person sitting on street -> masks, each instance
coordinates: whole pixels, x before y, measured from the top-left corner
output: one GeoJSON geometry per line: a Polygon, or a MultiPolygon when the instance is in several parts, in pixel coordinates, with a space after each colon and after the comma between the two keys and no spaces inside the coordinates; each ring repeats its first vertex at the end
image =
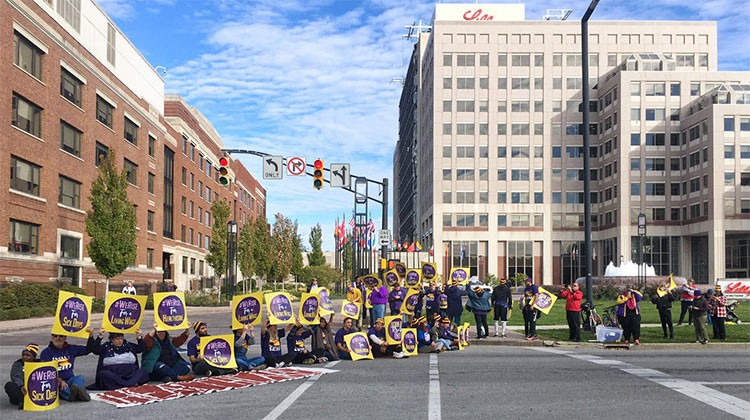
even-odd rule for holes
{"type": "Polygon", "coordinates": [[[311,345],[313,352],[317,351],[319,349],[323,349],[323,356],[327,358],[330,361],[339,360],[337,347],[333,341],[334,335],[332,334],[330,326],[334,316],[332,313],[328,319],[321,317],[320,320],[320,324],[312,327],[313,334],[311,340],[311,345]]]}
{"type": "Polygon", "coordinates": [[[501,337],[506,337],[506,329],[509,311],[512,307],[512,292],[507,284],[507,280],[504,277],[499,280],[499,285],[494,287],[490,300],[493,308],[493,315],[495,331],[494,336],[497,337],[499,328],[499,320],[502,324],[501,337]]]}
{"type": "Polygon", "coordinates": [[[470,305],[475,318],[477,337],[477,339],[485,338],[489,336],[489,331],[487,321],[487,315],[491,309],[490,303],[491,295],[490,293],[485,293],[484,289],[479,285],[474,285],[473,287],[468,284],[466,286],[466,291],[469,301],[468,305],[470,305]]]}
{"type": "MultiPolygon", "coordinates": [[[[10,372],[10,381],[5,384],[5,391],[8,396],[10,404],[18,406],[19,409],[23,409],[24,397],[27,392],[25,388],[24,375],[24,363],[38,362],[37,356],[39,348],[38,344],[30,343],[22,350],[21,357],[12,364],[10,372]]],[[[58,384],[62,381],[58,379],[58,384]]]]}
{"type": "Polygon", "coordinates": [[[310,364],[327,362],[328,360],[323,355],[324,351],[320,348],[314,352],[310,352],[305,346],[305,339],[311,336],[312,334],[310,329],[303,326],[297,322],[292,328],[287,336],[287,349],[293,363],[298,364],[310,364]]]}
{"type": "Polygon", "coordinates": [[[402,347],[400,344],[396,345],[387,345],[386,332],[384,325],[384,320],[381,318],[375,321],[375,325],[368,330],[368,337],[370,341],[374,358],[375,357],[390,356],[399,359],[409,356],[402,352],[402,347]]]}
{"type": "Polygon", "coordinates": [[[345,360],[352,360],[351,356],[350,354],[351,350],[347,348],[344,338],[346,335],[357,332],[357,330],[353,328],[353,319],[348,317],[344,319],[343,327],[338,330],[335,336],[335,343],[337,347],[338,354],[340,359],[345,360]]]}
{"type": "Polygon", "coordinates": [[[201,348],[200,341],[201,337],[205,337],[209,336],[207,329],[207,324],[201,321],[196,321],[192,326],[195,332],[195,336],[187,342],[187,353],[194,373],[199,375],[211,376],[238,373],[238,369],[231,369],[219,368],[211,365],[205,361],[201,352],[201,348]]]}
{"type": "Polygon", "coordinates": [[[137,343],[128,342],[122,333],[110,333],[107,341],[103,344],[101,343],[105,330],[101,327],[92,352],[100,357],[97,366],[95,388],[102,390],[113,390],[131,386],[142,385],[149,381],[149,374],[138,366],[137,354],[144,352],[146,347],[142,337],[140,328],[136,330],[136,337],[137,343]]]}
{"type": "Polygon", "coordinates": [[[421,317],[416,320],[417,337],[418,353],[439,353],[444,348],[444,344],[432,340],[428,321],[426,317],[421,317]]]}
{"type": "Polygon", "coordinates": [[[55,360],[59,361],[58,370],[58,376],[62,381],[60,382],[59,393],[60,398],[67,401],[77,401],[86,402],[90,401],[90,397],[86,389],[84,375],[74,375],[74,369],[75,359],[78,357],[88,355],[94,347],[95,343],[93,336],[93,328],[89,326],[86,330],[89,334],[88,340],[86,346],[67,344],[67,336],[52,334],[50,344],[40,353],[40,359],[43,363],[55,360]]]}
{"type": "Polygon", "coordinates": [[[630,342],[631,336],[636,345],[640,345],[640,330],[641,318],[639,304],[642,298],[642,294],[636,290],[629,287],[623,289],[622,293],[618,296],[616,301],[618,306],[617,311],[617,317],[620,321],[623,332],[623,338],[626,344],[630,342]]]}
{"type": "Polygon", "coordinates": [[[280,341],[290,331],[293,326],[292,324],[287,325],[286,328],[279,330],[277,325],[272,325],[268,318],[265,323],[261,325],[261,353],[265,360],[266,365],[270,367],[278,367],[291,366],[294,355],[290,354],[282,355],[282,349],[280,341]]]}
{"type": "Polygon", "coordinates": [[[150,374],[151,380],[160,380],[164,382],[176,381],[189,381],[194,379],[194,375],[190,374],[191,369],[190,364],[181,357],[176,349],[186,342],[189,336],[189,328],[186,328],[179,336],[172,338],[167,331],[157,331],[158,324],[154,322],[153,329],[143,338],[146,346],[146,351],[142,358],[141,368],[150,374]]]}
{"type": "Polygon", "coordinates": [[[406,291],[397,282],[391,291],[388,296],[388,302],[389,300],[391,314],[392,316],[399,315],[403,301],[406,296],[406,291]]]}
{"type": "Polygon", "coordinates": [[[439,339],[446,340],[443,342],[447,344],[448,349],[453,350],[458,350],[459,337],[451,323],[450,318],[442,318],[441,323],[439,330],[439,339]]]}
{"type": "Polygon", "coordinates": [[[693,317],[693,321],[696,337],[696,343],[705,344],[709,343],[706,327],[708,308],[708,302],[702,294],[700,290],[694,290],[694,298],[692,302],[693,317]]]}
{"type": "Polygon", "coordinates": [[[524,320],[524,329],[527,340],[531,341],[537,339],[536,328],[536,322],[539,317],[540,311],[533,307],[540,291],[531,278],[527,277],[524,282],[525,284],[524,293],[519,303],[524,320]]]}
{"type": "Polygon", "coordinates": [[[659,296],[657,292],[655,292],[651,300],[651,301],[656,307],[658,311],[663,331],[663,337],[665,338],[674,339],[673,325],[671,313],[672,303],[674,299],[671,292],[667,292],[664,296],[659,296]]]}
{"type": "Polygon", "coordinates": [[[256,342],[254,335],[254,327],[246,325],[242,328],[233,330],[235,340],[234,345],[235,360],[240,371],[261,370],[266,368],[265,359],[263,356],[249,358],[247,355],[248,347],[255,344],[256,342]]]}

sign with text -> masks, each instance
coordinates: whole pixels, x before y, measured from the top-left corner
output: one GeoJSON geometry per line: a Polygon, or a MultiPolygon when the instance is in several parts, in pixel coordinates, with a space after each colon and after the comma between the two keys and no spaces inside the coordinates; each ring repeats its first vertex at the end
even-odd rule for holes
{"type": "Polygon", "coordinates": [[[425,262],[421,262],[421,272],[423,281],[433,282],[437,276],[437,267],[435,263],[425,262]]]}
{"type": "Polygon", "coordinates": [[[407,294],[402,303],[400,310],[401,314],[413,315],[420,296],[420,290],[411,288],[413,289],[408,289],[407,294]]]}
{"type": "Polygon", "coordinates": [[[358,303],[354,303],[344,300],[342,303],[340,314],[345,317],[352,318],[356,320],[359,316],[361,305],[358,303]]]}
{"type": "Polygon", "coordinates": [[[228,369],[237,368],[236,361],[234,355],[234,341],[235,337],[232,333],[227,335],[206,336],[200,337],[200,342],[201,354],[206,362],[210,365],[215,367],[228,369]]]}
{"type": "Polygon", "coordinates": [[[466,268],[452,268],[450,274],[450,282],[456,282],[460,285],[464,285],[468,282],[469,274],[469,270],[466,268]]]}
{"type": "Polygon", "coordinates": [[[750,280],[721,280],[716,282],[718,286],[719,284],[722,288],[722,292],[728,299],[743,300],[750,300],[750,280]]]}
{"type": "Polygon", "coordinates": [[[318,294],[308,293],[302,293],[300,301],[300,306],[298,319],[300,324],[309,325],[316,325],[320,323],[319,315],[320,297],[318,294]]]}
{"type": "Polygon", "coordinates": [[[266,302],[267,318],[271,325],[275,325],[292,322],[294,316],[290,295],[282,292],[275,293],[268,293],[264,294],[264,301],[266,302]]]}
{"type": "Polygon", "coordinates": [[[261,320],[263,296],[262,292],[256,292],[256,293],[234,296],[232,299],[232,329],[242,329],[245,325],[252,326],[260,324],[261,320]]]}
{"type": "Polygon", "coordinates": [[[24,385],[26,390],[23,409],[26,411],[44,411],[53,409],[59,406],[58,389],[58,360],[47,362],[25,362],[23,367],[24,375],[24,385]]]}
{"type": "Polygon", "coordinates": [[[402,351],[411,356],[415,356],[418,355],[418,345],[417,330],[413,328],[402,329],[402,351]]]}
{"type": "Polygon", "coordinates": [[[155,322],[157,323],[157,331],[185,329],[189,327],[184,296],[184,292],[163,292],[163,293],[153,293],[155,322]]]}
{"type": "Polygon", "coordinates": [[[91,309],[93,298],[89,296],[81,295],[60,290],[58,294],[58,302],[57,309],[52,330],[52,334],[62,335],[76,337],[87,338],[90,334],[85,330],[89,327],[91,314],[91,309]]]}
{"type": "Polygon", "coordinates": [[[278,180],[283,179],[283,156],[267,156],[263,158],[263,179],[278,180]]]}
{"type": "Polygon", "coordinates": [[[402,338],[402,317],[399,315],[395,316],[386,316],[384,320],[385,321],[386,335],[386,341],[388,345],[394,345],[401,344],[402,338]]]}
{"type": "Polygon", "coordinates": [[[373,358],[369,341],[365,333],[360,332],[344,335],[344,340],[348,349],[350,349],[350,355],[353,361],[364,359],[368,359],[372,360],[373,358]]]}
{"type": "Polygon", "coordinates": [[[147,299],[147,296],[132,295],[114,292],[108,292],[104,312],[104,316],[102,320],[102,326],[106,332],[129,333],[134,333],[140,328],[147,299]]]}
{"type": "Polygon", "coordinates": [[[327,288],[319,287],[311,291],[320,296],[319,303],[319,316],[323,317],[331,314],[335,313],[333,305],[330,299],[330,296],[327,288]]]}

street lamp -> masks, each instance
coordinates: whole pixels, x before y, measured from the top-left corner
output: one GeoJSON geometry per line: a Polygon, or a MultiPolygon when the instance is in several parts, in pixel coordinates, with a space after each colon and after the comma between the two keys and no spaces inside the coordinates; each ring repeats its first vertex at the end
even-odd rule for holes
{"type": "Polygon", "coordinates": [[[227,291],[228,299],[234,295],[234,289],[236,273],[236,262],[237,240],[238,224],[234,221],[229,221],[227,225],[227,231],[228,235],[227,240],[227,271],[226,275],[227,283],[227,291]]]}
{"type": "Polygon", "coordinates": [[[638,282],[639,288],[643,284],[645,287],[646,277],[646,271],[644,261],[644,257],[643,246],[646,234],[646,216],[644,213],[640,213],[637,218],[638,222],[639,253],[638,278],[638,282]]]}

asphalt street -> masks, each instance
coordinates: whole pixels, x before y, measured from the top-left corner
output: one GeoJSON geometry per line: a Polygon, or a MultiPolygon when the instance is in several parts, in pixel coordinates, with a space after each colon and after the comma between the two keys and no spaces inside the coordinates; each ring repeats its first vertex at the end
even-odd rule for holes
{"type": "MultiPolygon", "coordinates": [[[[229,418],[350,420],[353,416],[383,419],[546,419],[631,419],[635,418],[662,419],[736,419],[750,416],[750,351],[665,350],[651,351],[560,349],[497,346],[472,346],[463,351],[444,353],[438,356],[422,355],[403,360],[385,359],[355,362],[344,361],[329,367],[337,371],[314,378],[270,384],[122,409],[100,402],[80,403],[61,402],[60,407],[50,412],[28,413],[10,406],[4,395],[0,400],[0,415],[3,419],[52,418],[102,419],[118,416],[150,418],[167,415],[185,418],[229,418]]],[[[11,363],[19,357],[21,347],[32,340],[43,346],[48,342],[48,328],[33,331],[0,334],[2,373],[7,379],[11,363]]],[[[89,384],[93,379],[97,357],[93,355],[76,360],[75,373],[85,375],[89,384]]],[[[212,334],[223,333],[222,315],[204,317],[212,334]]],[[[250,354],[260,353],[257,346],[252,346],[250,354]]]]}

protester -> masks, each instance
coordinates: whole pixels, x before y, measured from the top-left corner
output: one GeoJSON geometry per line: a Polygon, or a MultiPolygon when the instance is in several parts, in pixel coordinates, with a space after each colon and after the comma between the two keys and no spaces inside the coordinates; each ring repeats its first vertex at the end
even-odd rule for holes
{"type": "Polygon", "coordinates": [[[507,281],[504,277],[499,280],[499,285],[494,287],[490,301],[492,305],[493,309],[494,328],[495,330],[494,336],[498,337],[499,321],[502,323],[501,337],[506,337],[506,327],[508,320],[508,312],[512,306],[512,294],[510,289],[507,284],[507,281]]]}
{"type": "Polygon", "coordinates": [[[677,325],[679,326],[683,324],[684,317],[687,312],[688,315],[688,325],[691,325],[693,321],[693,313],[691,309],[694,298],[694,292],[697,290],[694,285],[695,283],[691,277],[686,284],[680,288],[681,294],[681,311],[679,320],[677,325]]]}
{"type": "Polygon", "coordinates": [[[664,338],[674,339],[673,325],[671,313],[672,303],[675,299],[669,291],[664,296],[660,296],[655,292],[651,300],[651,301],[656,307],[658,311],[663,331],[664,338]]]}
{"type": "Polygon", "coordinates": [[[157,331],[158,324],[154,322],[153,329],[143,338],[146,346],[146,351],[142,358],[141,368],[150,374],[151,380],[162,380],[163,382],[178,381],[189,381],[194,379],[194,375],[190,374],[191,369],[190,364],[181,357],[177,350],[177,348],[183,345],[187,340],[189,336],[189,328],[186,328],[179,336],[172,338],[167,331],[157,331]]]}
{"type": "Polygon", "coordinates": [[[439,314],[436,313],[430,326],[430,337],[433,342],[443,345],[443,351],[448,351],[451,347],[451,340],[443,338],[441,338],[442,322],[443,317],[439,314]]]}
{"type": "Polygon", "coordinates": [[[727,306],[727,298],[723,293],[720,284],[715,287],[715,293],[711,303],[712,312],[711,314],[716,333],[715,339],[726,341],[726,327],[725,325],[727,313],[726,304],[727,306]]]}
{"type": "Polygon", "coordinates": [[[472,307],[472,312],[475,318],[477,337],[479,339],[488,337],[489,333],[487,321],[487,315],[491,309],[490,301],[491,297],[491,293],[485,293],[483,288],[479,285],[471,286],[467,284],[465,289],[468,296],[470,306],[472,307]]]}
{"type": "Polygon", "coordinates": [[[386,338],[386,331],[384,327],[384,320],[382,319],[376,319],[375,324],[368,332],[368,336],[372,349],[373,356],[377,357],[384,356],[392,356],[395,358],[400,359],[409,356],[402,352],[402,347],[400,344],[396,345],[388,345],[386,338]]]}
{"type": "Polygon", "coordinates": [[[294,355],[282,355],[282,350],[280,341],[292,328],[294,324],[289,324],[286,328],[279,330],[277,325],[271,325],[268,319],[261,327],[261,350],[267,366],[272,367],[282,367],[291,365],[294,355]]]}
{"type": "Polygon", "coordinates": [[[265,359],[263,356],[249,358],[247,355],[248,348],[256,343],[254,335],[254,327],[246,325],[242,328],[236,329],[233,330],[235,340],[234,345],[235,361],[240,371],[261,370],[266,368],[265,359]]]}
{"type": "Polygon", "coordinates": [[[388,300],[392,316],[399,315],[403,301],[406,296],[406,290],[401,288],[400,284],[397,282],[391,291],[388,296],[388,300]]]}
{"type": "Polygon", "coordinates": [[[88,327],[86,330],[89,334],[88,340],[86,346],[67,344],[67,336],[52,334],[50,344],[40,353],[40,359],[43,363],[55,360],[59,361],[58,370],[58,376],[61,380],[59,390],[59,395],[61,399],[68,401],[79,401],[86,402],[90,401],[90,397],[85,387],[85,383],[84,376],[74,374],[74,366],[76,357],[88,355],[92,350],[95,344],[92,327],[88,327]]]}
{"type": "Polygon", "coordinates": [[[361,311],[362,305],[362,293],[358,288],[355,283],[349,283],[347,287],[346,300],[349,302],[356,304],[360,306],[360,312],[358,316],[354,321],[356,327],[359,327],[359,321],[361,317],[362,309],[361,311]]]}
{"type": "Polygon", "coordinates": [[[136,290],[134,286],[133,285],[132,281],[128,281],[126,286],[124,288],[123,286],[122,293],[125,294],[136,295],[136,290]]]}
{"type": "Polygon", "coordinates": [[[536,321],[540,312],[533,307],[539,293],[538,286],[534,284],[532,279],[527,277],[525,280],[524,294],[521,299],[519,305],[521,308],[524,320],[524,329],[527,340],[531,341],[537,339],[536,330],[536,321]]]}
{"type": "Polygon", "coordinates": [[[310,285],[308,286],[307,291],[309,293],[318,288],[319,287],[317,278],[313,278],[311,281],[310,285]]]}
{"type": "Polygon", "coordinates": [[[137,354],[144,352],[146,347],[142,337],[142,332],[140,328],[136,330],[136,344],[126,341],[123,333],[110,333],[107,342],[101,343],[105,331],[102,327],[91,351],[100,357],[97,365],[95,387],[101,390],[111,390],[144,384],[149,381],[149,374],[138,366],[137,354]]]}
{"type": "Polygon", "coordinates": [[[387,289],[383,284],[373,290],[371,294],[371,303],[373,307],[373,318],[376,319],[385,317],[385,306],[388,301],[388,293],[387,289]]]}
{"type": "Polygon", "coordinates": [[[364,326],[367,321],[367,314],[368,312],[365,307],[365,301],[367,297],[367,289],[359,277],[355,281],[355,287],[360,293],[360,300],[359,302],[361,310],[360,309],[360,315],[359,319],[362,323],[364,326]]]}
{"type": "Polygon", "coordinates": [[[696,343],[707,344],[709,340],[707,335],[706,326],[708,307],[708,303],[702,294],[701,291],[696,289],[694,292],[694,298],[692,302],[693,317],[692,318],[694,324],[696,336],[696,343]]]}
{"type": "Polygon", "coordinates": [[[436,285],[433,281],[429,286],[429,288],[424,294],[425,298],[424,301],[426,314],[426,318],[428,322],[432,322],[435,314],[439,312],[439,307],[438,296],[439,292],[437,289],[436,285]]]}
{"type": "Polygon", "coordinates": [[[567,285],[560,295],[561,297],[566,299],[566,316],[569,328],[569,340],[579,342],[581,341],[580,330],[581,314],[581,302],[583,295],[577,283],[573,283],[572,285],[567,285]]]}
{"type": "Polygon", "coordinates": [[[348,317],[344,319],[343,327],[338,330],[335,336],[335,343],[337,347],[338,354],[340,359],[345,360],[352,360],[350,353],[351,351],[347,347],[344,338],[346,335],[357,332],[357,330],[353,328],[353,319],[348,317]]]}
{"type": "Polygon", "coordinates": [[[431,334],[429,326],[429,320],[425,317],[418,318],[415,326],[417,330],[417,337],[418,353],[439,353],[444,349],[444,345],[441,341],[440,343],[433,340],[431,334]]]}
{"type": "MultiPolygon", "coordinates": [[[[38,361],[37,357],[39,346],[33,343],[29,343],[22,351],[21,358],[15,361],[12,365],[10,373],[10,381],[5,384],[5,391],[8,396],[11,405],[16,405],[19,409],[23,409],[24,397],[26,393],[24,378],[24,363],[34,362],[38,361]]],[[[62,381],[58,380],[58,384],[62,381]]]]}
{"type": "Polygon", "coordinates": [[[320,320],[320,324],[312,328],[313,332],[311,343],[312,350],[316,351],[322,348],[323,352],[323,356],[332,361],[339,360],[338,351],[337,347],[333,341],[334,335],[332,334],[330,326],[334,316],[332,313],[327,320],[321,316],[320,320]]]}
{"type": "Polygon", "coordinates": [[[423,290],[419,288],[419,295],[413,311],[413,318],[418,318],[422,316],[422,311],[424,303],[425,294],[423,290]]]}
{"type": "Polygon", "coordinates": [[[704,295],[704,299],[706,300],[708,305],[707,316],[707,324],[712,326],[712,339],[717,339],[717,327],[714,321],[713,311],[714,311],[713,305],[714,297],[714,289],[708,289],[704,295]]]}
{"type": "Polygon", "coordinates": [[[201,321],[196,321],[192,326],[195,332],[195,336],[187,343],[187,354],[192,365],[192,369],[195,374],[209,376],[237,373],[238,369],[230,369],[220,368],[210,365],[205,361],[201,353],[200,338],[209,336],[207,329],[207,324],[201,321]]]}
{"type": "Polygon", "coordinates": [[[447,298],[447,309],[446,313],[454,325],[459,325],[461,322],[461,317],[463,310],[463,306],[461,296],[463,295],[462,291],[458,287],[458,281],[452,279],[451,286],[447,287],[445,291],[447,298]]]}
{"type": "Polygon", "coordinates": [[[447,317],[448,301],[448,297],[445,293],[446,286],[447,285],[443,284],[439,292],[438,296],[438,300],[439,312],[442,318],[447,317]]]}
{"type": "Polygon", "coordinates": [[[293,363],[298,364],[310,364],[326,362],[328,360],[323,355],[324,351],[322,349],[318,349],[315,353],[309,351],[305,346],[305,339],[311,336],[311,330],[298,324],[293,326],[290,332],[287,336],[287,349],[293,363]]]}
{"type": "Polygon", "coordinates": [[[631,336],[636,345],[640,345],[640,329],[641,319],[639,303],[642,298],[642,294],[636,290],[626,287],[618,297],[617,302],[618,306],[617,311],[618,318],[621,322],[621,326],[623,330],[623,337],[626,343],[630,342],[631,336]]]}
{"type": "Polygon", "coordinates": [[[458,345],[459,339],[458,335],[452,326],[449,318],[441,318],[441,324],[438,331],[438,340],[443,340],[444,345],[446,345],[449,350],[458,350],[458,345]]]}

